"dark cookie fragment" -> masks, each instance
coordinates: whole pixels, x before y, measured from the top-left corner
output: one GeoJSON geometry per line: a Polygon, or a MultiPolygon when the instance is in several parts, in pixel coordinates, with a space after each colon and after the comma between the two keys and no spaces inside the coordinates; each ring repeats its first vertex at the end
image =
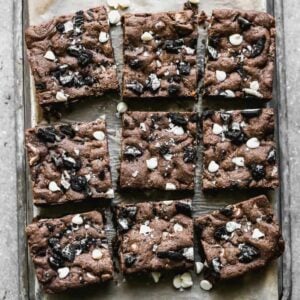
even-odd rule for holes
{"type": "Polygon", "coordinates": [[[120,188],[175,190],[194,190],[194,179],[195,165],[197,157],[197,115],[196,113],[136,112],[128,112],[123,115],[122,143],[121,148],[120,188]]]}
{"type": "Polygon", "coordinates": [[[114,218],[117,231],[117,237],[118,253],[121,269],[124,274],[173,270],[183,271],[192,268],[194,259],[193,242],[193,225],[191,215],[191,200],[183,200],[181,201],[169,201],[141,203],[133,205],[119,204],[114,209],[114,218]]]}
{"type": "Polygon", "coordinates": [[[173,96],[177,96],[194,99],[196,97],[197,79],[196,46],[198,33],[197,32],[197,17],[196,12],[192,9],[188,9],[180,12],[156,13],[152,14],[125,14],[123,17],[124,39],[124,61],[125,63],[123,75],[123,98],[168,98],[173,96]]]}
{"type": "Polygon", "coordinates": [[[42,219],[30,225],[26,228],[28,239],[29,250],[35,267],[37,278],[46,293],[56,293],[75,288],[110,280],[113,278],[113,265],[104,229],[104,220],[101,213],[95,211],[76,215],[69,215],[61,218],[53,219],[42,219]]]}
{"type": "Polygon", "coordinates": [[[229,98],[254,98],[270,101],[272,97],[273,74],[275,59],[275,40],[276,34],[274,17],[264,12],[235,10],[233,9],[217,9],[212,12],[211,25],[208,31],[207,62],[205,70],[204,87],[204,95],[216,97],[219,96],[229,98]]]}
{"type": "Polygon", "coordinates": [[[198,238],[204,254],[209,267],[208,272],[206,276],[215,280],[222,279],[226,279],[240,276],[250,271],[263,267],[271,261],[281,256],[284,250],[284,242],[281,235],[279,227],[273,215],[273,211],[268,200],[265,196],[258,196],[258,197],[226,207],[218,211],[215,211],[210,214],[200,216],[195,219],[195,227],[201,227],[198,238]]]}
{"type": "Polygon", "coordinates": [[[228,189],[233,188],[237,189],[248,188],[276,188],[279,184],[278,168],[276,162],[276,147],[274,139],[274,113],[272,109],[249,109],[238,111],[217,111],[208,113],[203,121],[203,135],[204,153],[202,183],[203,189],[228,189]]]}
{"type": "Polygon", "coordinates": [[[104,119],[100,119],[93,122],[87,123],[66,124],[44,127],[38,127],[26,130],[26,144],[31,175],[33,192],[33,200],[35,205],[51,205],[72,202],[81,201],[87,198],[113,198],[113,194],[109,162],[109,158],[106,135],[106,127],[104,119]]]}
{"type": "Polygon", "coordinates": [[[109,33],[109,24],[105,7],[102,6],[85,11],[79,11],[74,15],[70,15],[57,17],[46,23],[39,25],[30,27],[26,30],[25,37],[28,51],[27,51],[30,64],[36,87],[36,96],[39,104],[43,106],[49,106],[56,103],[69,102],[88,96],[98,96],[103,94],[108,91],[113,91],[118,89],[118,83],[113,50],[109,33]]]}

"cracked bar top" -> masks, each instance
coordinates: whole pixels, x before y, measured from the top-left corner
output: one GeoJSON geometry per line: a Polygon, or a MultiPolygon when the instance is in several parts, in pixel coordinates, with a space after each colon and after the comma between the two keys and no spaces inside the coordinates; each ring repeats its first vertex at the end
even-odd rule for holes
{"type": "Polygon", "coordinates": [[[182,200],[180,201],[169,201],[141,203],[133,205],[126,205],[122,204],[115,207],[114,216],[117,229],[117,245],[121,271],[126,274],[144,272],[175,270],[182,271],[193,267],[194,258],[193,239],[193,224],[191,216],[192,210],[190,200],[182,200]]]}
{"type": "Polygon", "coordinates": [[[195,225],[200,237],[200,241],[209,269],[207,276],[210,280],[226,279],[240,276],[249,271],[257,269],[264,266],[271,261],[281,256],[284,250],[284,242],[279,227],[276,222],[273,211],[266,196],[262,195],[234,205],[230,205],[226,207],[207,215],[200,216],[195,219],[195,225]]]}
{"type": "Polygon", "coordinates": [[[77,100],[83,97],[101,95],[108,91],[118,90],[118,85],[115,61],[109,33],[109,24],[106,10],[103,6],[83,11],[79,11],[72,15],[63,16],[57,17],[46,23],[39,25],[30,27],[26,30],[25,37],[28,50],[27,53],[35,83],[36,91],[36,96],[39,104],[43,106],[77,100]]]}
{"type": "Polygon", "coordinates": [[[149,189],[172,190],[194,190],[194,181],[195,165],[197,157],[197,129],[198,117],[196,113],[138,112],[129,112],[123,115],[123,123],[121,153],[120,184],[121,188],[149,189]]]}
{"type": "Polygon", "coordinates": [[[33,200],[35,205],[51,205],[81,201],[88,198],[113,198],[114,195],[112,187],[106,131],[105,120],[101,119],[88,123],[64,124],[52,126],[31,128],[26,131],[26,143],[33,190],[33,200]]]}
{"type": "Polygon", "coordinates": [[[125,14],[123,17],[124,39],[124,58],[123,87],[123,98],[163,98],[176,96],[194,99],[196,99],[197,77],[196,51],[198,34],[197,27],[197,16],[191,9],[179,12],[175,12],[148,14],[125,14]]]}
{"type": "Polygon", "coordinates": [[[266,13],[253,11],[244,11],[223,9],[213,10],[211,21],[211,25],[208,31],[207,62],[205,72],[205,83],[204,96],[220,96],[230,98],[244,98],[272,100],[272,95],[273,74],[275,57],[275,18],[266,13]]]}
{"type": "Polygon", "coordinates": [[[74,215],[69,215],[61,218],[53,219],[43,219],[30,225],[26,229],[28,240],[29,250],[35,267],[37,279],[47,293],[55,293],[67,290],[110,280],[113,278],[113,266],[111,256],[108,247],[108,243],[104,229],[104,220],[102,214],[96,211],[74,215]]]}
{"type": "Polygon", "coordinates": [[[240,111],[205,111],[203,114],[203,142],[204,146],[202,183],[203,189],[221,189],[262,188],[275,188],[279,185],[278,168],[276,162],[276,145],[274,139],[274,111],[271,109],[249,109],[240,111]]]}

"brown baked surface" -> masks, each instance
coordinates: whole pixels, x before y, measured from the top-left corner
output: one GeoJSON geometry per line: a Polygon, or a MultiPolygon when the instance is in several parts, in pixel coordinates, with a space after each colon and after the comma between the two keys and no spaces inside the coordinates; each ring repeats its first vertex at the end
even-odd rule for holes
{"type": "Polygon", "coordinates": [[[104,119],[99,119],[95,121],[87,123],[64,124],[44,127],[37,127],[26,130],[26,145],[31,176],[33,192],[33,200],[35,205],[52,205],[80,201],[90,198],[113,198],[113,194],[109,161],[109,157],[106,133],[106,127],[104,119]],[[100,134],[101,140],[97,140],[94,135],[97,137],[97,133],[100,134]],[[56,191],[50,188],[50,184],[58,190],[56,191]],[[55,183],[59,189],[56,188],[55,183]]]}
{"type": "Polygon", "coordinates": [[[120,184],[121,188],[175,190],[194,190],[194,181],[195,165],[197,157],[197,129],[198,117],[196,113],[138,112],[128,112],[123,115],[122,124],[121,162],[120,175],[120,184]],[[157,164],[155,168],[151,169],[148,165],[151,160],[155,160],[157,164]]]}
{"type": "Polygon", "coordinates": [[[120,267],[123,273],[128,274],[143,272],[174,270],[178,270],[182,271],[193,267],[194,258],[193,241],[193,222],[191,216],[191,200],[182,200],[180,201],[170,201],[139,203],[134,205],[122,204],[115,207],[114,216],[117,229],[117,245],[120,267]]]}
{"type": "Polygon", "coordinates": [[[111,256],[108,247],[108,243],[104,229],[104,220],[102,214],[96,211],[80,214],[78,215],[69,215],[61,218],[53,219],[43,219],[29,225],[26,229],[28,240],[29,250],[35,267],[37,279],[47,293],[57,293],[69,289],[76,288],[91,284],[107,281],[113,278],[113,266],[111,256]],[[101,258],[95,259],[92,254],[94,249],[99,249],[101,258]],[[68,268],[62,279],[59,275],[62,268],[68,268]],[[83,224],[77,224],[81,219],[83,224]]]}
{"type": "Polygon", "coordinates": [[[278,225],[274,217],[274,213],[266,196],[262,195],[234,205],[230,205],[218,211],[215,211],[210,214],[200,216],[195,219],[195,226],[198,231],[201,245],[204,251],[205,258],[209,267],[209,271],[207,275],[211,280],[227,279],[243,275],[247,272],[257,269],[264,266],[272,260],[280,256],[284,250],[284,242],[278,225]],[[237,229],[232,231],[233,227],[237,229]]]}
{"type": "Polygon", "coordinates": [[[169,98],[175,96],[196,99],[197,77],[196,52],[198,35],[197,24],[197,16],[191,9],[179,12],[172,12],[148,14],[149,13],[124,14],[123,18],[124,40],[124,58],[123,81],[123,98],[169,98]],[[142,35],[146,32],[152,33],[153,40],[148,41],[142,41],[142,35]]]}
{"type": "Polygon", "coordinates": [[[62,102],[72,101],[89,96],[98,96],[103,94],[108,91],[113,91],[118,89],[118,84],[115,61],[110,36],[107,42],[101,43],[99,37],[101,32],[109,35],[109,24],[106,10],[104,6],[100,6],[86,11],[80,11],[75,14],[56,17],[48,22],[35,26],[31,26],[26,30],[25,35],[28,57],[35,83],[36,91],[36,96],[39,104],[44,106],[62,102]],[[54,55],[55,60],[44,58],[47,51],[51,51],[54,55]]]}
{"type": "Polygon", "coordinates": [[[235,189],[250,188],[276,188],[279,184],[278,170],[276,162],[276,145],[274,139],[274,113],[273,109],[249,109],[241,111],[207,111],[203,113],[203,143],[204,147],[203,158],[203,164],[202,185],[203,189],[227,189],[231,188],[235,189]],[[219,167],[216,172],[209,172],[209,166],[214,161],[219,167]],[[248,147],[249,144],[255,137],[258,141],[257,147],[253,148],[248,147]],[[214,133],[214,126],[223,131],[218,134],[214,133]]]}
{"type": "Polygon", "coordinates": [[[207,60],[204,83],[205,87],[204,92],[204,96],[216,96],[246,98],[252,98],[268,100],[272,100],[272,94],[273,74],[275,58],[275,40],[276,34],[274,17],[264,12],[235,10],[231,9],[217,9],[212,12],[211,26],[208,30],[208,41],[207,60]],[[235,34],[239,34],[243,39],[240,44],[235,42],[231,43],[229,38],[235,34]],[[224,71],[226,74],[226,79],[222,81],[222,76],[218,81],[216,71],[224,71]]]}

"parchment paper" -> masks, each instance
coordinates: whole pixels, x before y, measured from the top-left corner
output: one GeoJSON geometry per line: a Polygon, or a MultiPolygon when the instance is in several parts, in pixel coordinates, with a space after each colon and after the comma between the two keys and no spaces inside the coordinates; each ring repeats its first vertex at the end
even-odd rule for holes
{"type": "MultiPolygon", "coordinates": [[[[124,279],[120,274],[116,274],[116,280],[108,285],[101,285],[88,287],[58,295],[45,295],[40,289],[35,277],[33,267],[29,258],[29,291],[30,299],[57,299],[61,300],[88,299],[131,299],[214,299],[218,300],[235,299],[262,299],[269,300],[278,299],[278,270],[276,262],[263,269],[247,275],[241,278],[220,283],[209,292],[202,291],[199,285],[202,275],[196,276],[193,271],[194,286],[190,289],[181,292],[174,289],[172,285],[173,274],[164,275],[160,282],[155,284],[150,276],[137,276],[124,279]]],[[[118,175],[120,144],[120,119],[116,114],[116,107],[120,99],[118,95],[112,94],[101,98],[85,100],[72,105],[70,110],[64,112],[62,120],[69,121],[91,121],[106,113],[109,135],[109,146],[114,188],[116,189],[116,183],[118,175]]],[[[199,180],[201,172],[201,146],[199,146],[199,156],[196,173],[197,180],[195,194],[154,192],[147,192],[121,193],[117,190],[114,202],[124,201],[129,202],[170,199],[179,199],[192,196],[195,215],[219,208],[227,204],[234,203],[259,194],[257,191],[229,192],[217,192],[204,195],[201,191],[199,180]]],[[[38,24],[49,19],[54,16],[90,8],[106,2],[105,0],[28,0],[28,25],[38,24]]],[[[165,111],[175,111],[196,110],[201,112],[204,106],[213,109],[227,108],[225,109],[243,108],[244,103],[202,101],[200,98],[198,103],[182,101],[178,98],[173,101],[159,102],[128,102],[129,110],[165,111]]],[[[29,187],[28,223],[35,216],[52,217],[72,213],[86,211],[102,206],[101,202],[93,202],[39,209],[32,207],[29,187]]],[[[182,9],[184,0],[131,0],[130,8],[125,12],[143,12],[174,11],[182,9]]],[[[199,7],[209,14],[213,8],[231,8],[252,9],[266,11],[266,0],[202,0],[199,7]]],[[[122,31],[121,26],[114,26],[112,30],[112,38],[120,79],[122,67],[122,31]]],[[[27,126],[33,126],[43,121],[40,112],[35,104],[33,88],[31,83],[30,93],[31,103],[31,110],[26,114],[27,126]]],[[[199,28],[199,39],[198,43],[199,55],[199,68],[203,69],[204,55],[204,43],[206,36],[205,28],[199,28]]],[[[270,199],[276,206],[277,193],[268,193],[270,199]]],[[[114,234],[114,230],[109,222],[108,229],[110,239],[114,234]]],[[[27,71],[24,79],[32,82],[27,71]]],[[[199,260],[197,254],[195,259],[199,260]]],[[[107,215],[111,215],[108,210],[107,215]]]]}

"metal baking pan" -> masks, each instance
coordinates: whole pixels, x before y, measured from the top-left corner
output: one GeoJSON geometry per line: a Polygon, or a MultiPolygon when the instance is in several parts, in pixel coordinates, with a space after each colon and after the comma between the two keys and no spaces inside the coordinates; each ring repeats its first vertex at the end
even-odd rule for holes
{"type": "MultiPolygon", "coordinates": [[[[236,8],[266,11],[275,16],[277,23],[277,64],[274,88],[274,99],[268,105],[277,109],[277,138],[280,160],[281,187],[275,191],[266,193],[276,209],[286,243],[286,249],[282,258],[263,269],[247,275],[241,278],[221,283],[209,292],[201,291],[199,284],[201,277],[193,274],[194,287],[183,292],[176,291],[172,286],[172,274],[163,277],[159,283],[155,284],[150,276],[136,277],[125,280],[120,274],[116,274],[116,279],[108,285],[98,285],[56,295],[44,295],[35,278],[34,270],[28,252],[24,229],[26,225],[32,222],[32,218],[38,215],[45,217],[59,216],[70,213],[90,210],[101,206],[101,202],[84,203],[40,209],[33,207],[30,191],[30,180],[25,159],[24,142],[24,129],[43,121],[35,103],[29,67],[27,63],[23,33],[26,26],[40,23],[54,16],[96,6],[107,1],[103,0],[74,0],[70,1],[50,0],[24,0],[14,2],[14,40],[16,107],[17,154],[18,222],[19,246],[18,254],[19,264],[19,291],[20,299],[125,299],[226,299],[289,299],[291,286],[290,220],[289,209],[290,198],[289,189],[289,170],[286,134],[287,130],[287,108],[285,78],[285,57],[283,39],[282,0],[202,0],[199,7],[209,14],[213,8],[236,8]]],[[[112,94],[96,99],[88,99],[77,103],[63,113],[62,121],[82,121],[93,120],[104,113],[107,117],[111,163],[115,189],[118,174],[119,160],[120,120],[116,115],[116,106],[120,99],[119,95],[112,94]]],[[[200,144],[196,188],[194,195],[179,193],[175,195],[179,199],[188,196],[192,197],[194,212],[198,214],[258,195],[262,191],[220,192],[204,195],[200,190],[201,158],[201,146],[200,144]]],[[[130,110],[173,111],[195,110],[201,112],[204,106],[213,109],[224,109],[245,108],[245,103],[225,101],[202,101],[200,96],[198,103],[181,101],[177,99],[172,102],[128,102],[130,110]]],[[[183,7],[184,0],[131,0],[130,12],[176,11],[183,7]]],[[[116,191],[115,203],[122,201],[126,202],[168,199],[174,198],[174,194],[151,192],[122,193],[116,191]]],[[[120,78],[122,67],[122,28],[117,26],[112,29],[112,37],[120,78]]],[[[205,29],[199,27],[199,68],[203,69],[203,60],[205,33],[205,29]]],[[[115,234],[110,223],[108,224],[109,238],[115,234]]]]}

